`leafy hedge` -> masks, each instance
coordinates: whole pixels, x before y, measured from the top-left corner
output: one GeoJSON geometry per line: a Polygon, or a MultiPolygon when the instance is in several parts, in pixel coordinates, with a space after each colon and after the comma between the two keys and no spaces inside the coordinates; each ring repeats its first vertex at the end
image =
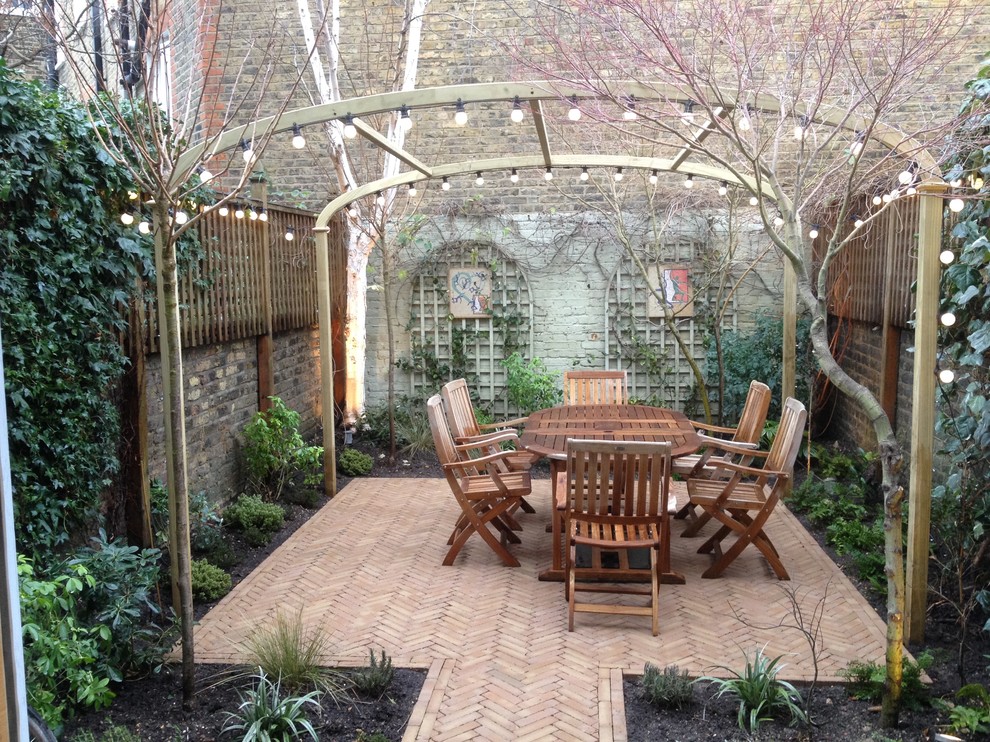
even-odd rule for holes
{"type": "Polygon", "coordinates": [[[117,470],[118,414],[109,392],[125,364],[117,334],[126,325],[119,308],[135,284],[135,271],[143,252],[136,230],[124,228],[118,217],[130,186],[128,173],[105,152],[83,108],[18,77],[0,60],[0,212],[0,304],[7,389],[9,435],[19,551],[48,560],[54,548],[66,542],[73,527],[96,514],[100,494],[117,470]]]}

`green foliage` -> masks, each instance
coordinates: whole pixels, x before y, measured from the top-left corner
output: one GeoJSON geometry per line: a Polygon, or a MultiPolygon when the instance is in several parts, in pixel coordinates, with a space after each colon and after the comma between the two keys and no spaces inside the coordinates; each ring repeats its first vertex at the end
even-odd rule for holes
{"type": "Polygon", "coordinates": [[[194,599],[201,602],[211,602],[225,596],[232,588],[232,579],[230,575],[214,565],[205,560],[191,560],[191,585],[194,599]]]}
{"type": "Polygon", "coordinates": [[[650,662],[646,662],[641,682],[645,697],[651,704],[659,709],[680,709],[694,702],[693,691],[693,681],[689,678],[688,671],[679,669],[676,665],[669,665],[661,669],[650,662]]]}
{"type": "Polygon", "coordinates": [[[338,470],[343,474],[347,476],[360,476],[367,475],[373,468],[373,461],[372,457],[353,448],[346,448],[341,453],[338,459],[338,470]]]}
{"type": "MultiPolygon", "coordinates": [[[[432,450],[432,436],[424,405],[420,399],[405,395],[396,397],[394,417],[397,447],[410,453],[432,450]]],[[[389,410],[386,404],[367,406],[358,426],[360,435],[383,447],[389,446],[389,410]]]]}
{"type": "Polygon", "coordinates": [[[716,697],[729,696],[739,702],[737,721],[742,729],[755,733],[762,722],[786,714],[792,725],[806,720],[801,694],[791,683],[778,679],[781,657],[770,659],[759,648],[751,659],[747,654],[744,670],[740,673],[723,666],[733,677],[726,678],[703,677],[718,688],[716,697]]]}
{"type": "Polygon", "coordinates": [[[280,398],[272,396],[269,410],[257,412],[245,428],[244,433],[245,442],[242,451],[248,476],[249,485],[267,499],[278,500],[285,486],[297,472],[302,474],[304,485],[319,485],[322,465],[323,448],[319,446],[306,446],[299,432],[300,417],[298,413],[288,408],[280,398]]]}
{"type": "Polygon", "coordinates": [[[353,686],[358,693],[366,697],[379,698],[384,694],[391,684],[394,677],[394,670],[391,658],[382,650],[380,659],[376,657],[375,653],[372,648],[369,652],[369,664],[352,672],[350,677],[353,686]]]}
{"type": "Polygon", "coordinates": [[[558,375],[548,371],[541,359],[535,358],[526,362],[519,353],[514,353],[502,362],[506,370],[506,385],[509,402],[517,407],[523,415],[534,411],[559,405],[564,397],[558,384],[558,375]]]}
{"type": "Polygon", "coordinates": [[[951,704],[948,709],[951,732],[972,735],[990,733],[990,693],[984,685],[977,683],[970,683],[959,689],[955,695],[958,700],[971,702],[951,704]]]}
{"type": "Polygon", "coordinates": [[[100,145],[108,131],[95,132],[83,109],[57,94],[23,81],[0,60],[0,227],[0,310],[2,318],[12,482],[18,494],[15,503],[18,551],[48,561],[68,539],[68,534],[95,516],[101,494],[117,470],[118,414],[109,391],[126,363],[116,333],[126,325],[119,307],[133,289],[138,265],[148,257],[148,245],[134,229],[125,228],[117,218],[131,183],[125,168],[115,162],[100,145]]]}
{"type": "Polygon", "coordinates": [[[342,700],[347,683],[341,673],[321,666],[321,659],[330,652],[329,638],[322,626],[305,631],[301,610],[292,616],[277,612],[272,623],[262,626],[248,639],[246,646],[250,661],[269,677],[276,677],[292,692],[311,687],[329,695],[336,701],[342,700]]]}
{"type": "MultiPolygon", "coordinates": [[[[189,509],[191,547],[193,555],[200,557],[223,569],[230,568],[237,560],[223,530],[223,519],[221,514],[203,491],[189,496],[189,509]]],[[[153,479],[150,486],[151,506],[151,521],[155,542],[164,550],[168,549],[169,541],[168,524],[169,520],[168,501],[168,494],[161,480],[153,479]]]]}
{"type": "Polygon", "coordinates": [[[294,742],[302,738],[304,733],[316,742],[320,739],[311,723],[305,716],[305,707],[319,708],[317,691],[298,696],[283,696],[280,681],[271,682],[263,669],[258,669],[255,687],[239,695],[241,700],[237,712],[228,712],[229,720],[222,731],[240,734],[243,742],[294,742]]]}
{"type": "MultiPolygon", "coordinates": [[[[746,333],[730,330],[724,331],[721,336],[723,368],[719,370],[716,346],[709,343],[706,358],[707,382],[713,395],[717,392],[720,371],[724,378],[724,395],[720,407],[724,420],[738,421],[751,381],[755,379],[766,383],[771,389],[771,406],[767,416],[769,420],[779,419],[781,410],[782,320],[762,313],[757,317],[754,330],[746,333]]],[[[800,319],[797,324],[797,338],[796,397],[803,400],[809,398],[809,386],[814,370],[809,338],[810,322],[806,319],[800,319]]]]}
{"type": "MultiPolygon", "coordinates": [[[[839,673],[848,683],[848,692],[852,698],[874,702],[880,701],[886,676],[886,667],[878,663],[853,660],[839,673]]],[[[930,667],[933,661],[933,655],[925,650],[914,660],[904,659],[902,675],[902,703],[904,707],[913,710],[919,710],[929,705],[930,699],[928,690],[921,679],[922,674],[930,667]]]]}
{"type": "Polygon", "coordinates": [[[85,730],[80,733],[73,736],[72,742],[142,742],[141,737],[134,733],[127,727],[118,725],[110,727],[98,737],[91,730],[85,730]]]}
{"type": "Polygon", "coordinates": [[[358,728],[358,735],[355,739],[355,742],[389,742],[388,737],[379,732],[369,734],[358,728]]]}
{"type": "Polygon", "coordinates": [[[259,495],[242,495],[224,511],[224,517],[231,527],[242,531],[250,544],[257,546],[267,544],[284,523],[284,510],[276,504],[265,502],[259,495]]]}

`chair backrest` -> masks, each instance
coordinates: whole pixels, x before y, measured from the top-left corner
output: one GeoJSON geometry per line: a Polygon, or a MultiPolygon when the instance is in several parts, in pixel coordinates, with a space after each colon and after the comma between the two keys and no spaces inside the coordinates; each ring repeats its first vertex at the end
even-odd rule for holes
{"type": "Polygon", "coordinates": [[[427,402],[427,411],[437,456],[441,464],[448,464],[457,462],[459,458],[455,446],[443,409],[443,403],[440,395],[432,395],[427,402]]]}
{"type": "Polygon", "coordinates": [[[626,371],[590,370],[574,370],[563,372],[564,404],[569,405],[600,404],[625,404],[627,400],[626,389],[626,371]]]}
{"type": "Polygon", "coordinates": [[[571,509],[576,512],[592,515],[667,517],[671,459],[669,443],[603,441],[572,439],[567,442],[567,458],[566,467],[571,509]]]}
{"type": "Polygon", "coordinates": [[[459,438],[478,435],[480,431],[474,412],[469,390],[465,379],[461,378],[449,382],[442,387],[441,393],[447,413],[447,420],[454,437],[459,438]]]}
{"type": "Polygon", "coordinates": [[[794,463],[802,441],[807,414],[805,406],[799,401],[793,398],[787,398],[784,403],[781,420],[775,437],[768,454],[764,468],[769,471],[782,471],[792,475],[794,463]]]}
{"type": "Polygon", "coordinates": [[[767,385],[754,379],[750,385],[738,425],[732,440],[739,443],[757,443],[762,435],[771,401],[771,391],[767,385]]]}

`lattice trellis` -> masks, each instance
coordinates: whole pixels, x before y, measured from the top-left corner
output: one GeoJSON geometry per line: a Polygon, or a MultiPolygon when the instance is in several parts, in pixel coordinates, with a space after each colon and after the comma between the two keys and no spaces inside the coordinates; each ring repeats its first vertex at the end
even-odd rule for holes
{"type": "MultiPolygon", "coordinates": [[[[608,289],[605,353],[608,367],[627,369],[630,396],[638,399],[695,413],[687,407],[696,399],[694,376],[681,348],[661,317],[650,315],[651,289],[637,265],[627,256],[619,264],[608,289]]],[[[693,356],[704,369],[705,349],[701,314],[712,299],[706,286],[699,286],[695,246],[692,241],[684,240],[664,246],[664,265],[689,266],[693,293],[694,315],[675,319],[676,324],[693,356]]],[[[736,325],[736,308],[734,297],[723,322],[727,329],[736,325]]]]}
{"type": "MultiPolygon", "coordinates": [[[[458,377],[462,369],[469,383],[474,401],[497,417],[515,414],[505,395],[505,370],[500,362],[516,349],[526,357],[532,357],[533,310],[528,280],[518,265],[504,256],[492,245],[465,244],[447,252],[447,260],[434,261],[414,277],[412,287],[410,333],[413,346],[419,346],[440,364],[449,365],[458,377]],[[491,316],[455,319],[450,313],[447,279],[449,268],[492,268],[491,316]]],[[[424,398],[439,391],[428,374],[414,369],[410,374],[410,395],[424,398]]]]}

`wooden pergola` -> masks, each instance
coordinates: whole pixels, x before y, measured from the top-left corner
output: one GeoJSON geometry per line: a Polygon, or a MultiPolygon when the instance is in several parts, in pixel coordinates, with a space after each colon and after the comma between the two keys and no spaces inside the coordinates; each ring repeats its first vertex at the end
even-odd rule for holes
{"type": "MultiPolygon", "coordinates": [[[[527,81],[456,85],[377,94],[288,111],[276,117],[263,118],[229,130],[209,144],[212,154],[236,148],[243,139],[264,140],[298,126],[309,126],[333,121],[353,123],[361,137],[403,163],[408,169],[393,176],[368,181],[330,201],[319,214],[315,226],[318,265],[324,459],[328,495],[336,492],[333,374],[331,351],[331,283],[329,279],[329,224],[333,216],[353,202],[393,188],[460,175],[515,170],[558,168],[611,168],[688,174],[745,188],[759,199],[759,207],[766,216],[766,204],[777,204],[785,213],[795,213],[784,195],[774,193],[758,173],[747,173],[722,164],[697,161],[699,150],[693,147],[719,131],[709,120],[693,128],[690,139],[663,158],[554,152],[545,109],[548,104],[604,100],[581,85],[547,81],[527,81]],[[402,110],[451,109],[461,103],[527,103],[538,147],[531,153],[482,159],[467,158],[429,166],[409,150],[398,147],[361,119],[402,110]]],[[[871,138],[896,156],[915,163],[922,178],[915,197],[920,200],[918,231],[918,267],[910,455],[911,462],[905,638],[909,641],[922,638],[925,617],[934,433],[935,377],[943,196],[947,189],[934,159],[918,142],[895,128],[872,122],[871,138]]],[[[785,260],[783,311],[783,395],[794,394],[797,303],[796,278],[790,262],[785,260]]],[[[609,100],[621,106],[624,99],[641,102],[682,100],[684,94],[674,86],[617,80],[609,85],[614,94],[609,100]]],[[[779,99],[765,95],[742,102],[731,93],[712,88],[708,97],[716,117],[731,116],[737,107],[748,112],[782,115],[784,107],[779,99]]],[[[799,107],[786,113],[805,117],[806,123],[847,130],[851,141],[869,123],[857,117],[824,114],[810,115],[799,107]]],[[[180,183],[203,157],[206,144],[189,149],[177,162],[174,179],[180,183]]]]}

